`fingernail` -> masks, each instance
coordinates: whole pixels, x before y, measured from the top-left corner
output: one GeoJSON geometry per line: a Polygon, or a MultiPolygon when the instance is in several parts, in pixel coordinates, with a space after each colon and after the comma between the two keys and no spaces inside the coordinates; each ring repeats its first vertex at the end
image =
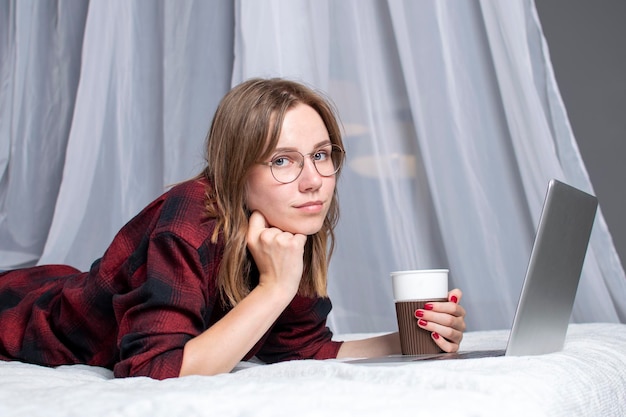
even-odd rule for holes
{"type": "Polygon", "coordinates": [[[424,307],[425,310],[431,310],[433,309],[433,305],[429,303],[427,304],[425,304],[424,307]]]}
{"type": "Polygon", "coordinates": [[[458,298],[457,297],[453,295],[454,296],[451,296],[450,300],[451,302],[456,303],[458,302],[458,298]]]}
{"type": "Polygon", "coordinates": [[[416,318],[420,318],[423,317],[424,313],[423,310],[419,310],[419,309],[415,311],[415,314],[414,312],[416,318]]]}
{"type": "Polygon", "coordinates": [[[440,337],[438,333],[434,332],[433,331],[432,336],[435,340],[439,339],[439,337],[440,337]]]}
{"type": "Polygon", "coordinates": [[[421,326],[425,326],[429,323],[428,322],[422,319],[420,319],[419,321],[418,319],[418,324],[421,326]]]}

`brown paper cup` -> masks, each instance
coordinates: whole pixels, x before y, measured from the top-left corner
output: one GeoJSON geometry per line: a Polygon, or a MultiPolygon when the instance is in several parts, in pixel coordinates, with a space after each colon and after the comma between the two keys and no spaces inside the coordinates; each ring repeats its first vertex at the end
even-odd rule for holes
{"type": "Polygon", "coordinates": [[[417,324],[417,319],[415,316],[415,311],[423,308],[426,303],[431,302],[448,301],[444,298],[437,298],[439,299],[425,300],[395,301],[401,347],[401,351],[403,355],[412,355],[441,353],[442,351],[434,341],[431,336],[431,332],[420,328],[417,324]]]}

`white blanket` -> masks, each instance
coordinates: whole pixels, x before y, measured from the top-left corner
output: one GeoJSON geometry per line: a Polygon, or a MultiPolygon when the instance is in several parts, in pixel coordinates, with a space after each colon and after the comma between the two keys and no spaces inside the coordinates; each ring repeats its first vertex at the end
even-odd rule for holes
{"type": "MultiPolygon", "coordinates": [[[[243,363],[233,373],[210,377],[189,377],[159,381],[143,378],[113,379],[110,371],[101,368],[77,365],[53,369],[16,362],[0,362],[0,417],[75,416],[290,416],[450,416],[626,416],[626,324],[571,324],[564,350],[558,353],[532,357],[505,357],[463,360],[433,361],[400,365],[372,366],[348,364],[337,361],[296,361],[270,365],[243,363]]],[[[505,346],[508,331],[468,332],[462,345],[463,350],[500,348],[505,346]]]]}

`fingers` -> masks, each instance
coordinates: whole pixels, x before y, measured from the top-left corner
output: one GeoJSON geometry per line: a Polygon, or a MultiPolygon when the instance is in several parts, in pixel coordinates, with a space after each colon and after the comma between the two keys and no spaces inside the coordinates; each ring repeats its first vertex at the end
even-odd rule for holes
{"type": "Polygon", "coordinates": [[[247,244],[253,255],[261,249],[270,250],[277,247],[285,247],[294,246],[296,249],[304,246],[306,242],[306,236],[297,234],[292,234],[270,226],[264,216],[259,211],[255,211],[250,215],[247,236],[247,244]]]}
{"type": "MultiPolygon", "coordinates": [[[[460,340],[457,342],[453,342],[436,332],[431,332],[431,336],[435,343],[445,352],[458,352],[460,345],[460,340]]],[[[461,337],[462,339],[462,332],[461,337]]]]}
{"type": "Polygon", "coordinates": [[[457,303],[456,304],[460,303],[462,296],[462,291],[459,289],[452,289],[448,294],[448,300],[453,303],[457,303]]]}
{"type": "Polygon", "coordinates": [[[445,352],[453,352],[458,351],[461,342],[463,338],[463,332],[454,328],[442,325],[438,323],[429,321],[422,319],[418,319],[418,326],[426,330],[431,332],[431,336],[437,345],[442,348],[445,352]]]}
{"type": "Polygon", "coordinates": [[[297,290],[303,271],[303,260],[304,250],[307,238],[305,235],[289,233],[270,226],[264,216],[260,212],[256,211],[251,214],[246,237],[247,245],[260,273],[260,284],[264,286],[271,285],[277,285],[290,291],[297,290]]]}
{"type": "Polygon", "coordinates": [[[254,211],[249,218],[249,222],[247,234],[247,241],[248,243],[257,241],[261,232],[268,228],[269,226],[264,216],[258,211],[254,211]]]}
{"type": "Polygon", "coordinates": [[[424,309],[420,309],[415,312],[416,317],[418,320],[418,326],[432,333],[433,341],[446,352],[453,352],[458,350],[463,337],[466,326],[464,318],[466,313],[464,308],[458,304],[462,297],[462,291],[455,289],[448,293],[448,302],[434,302],[426,304],[424,309]]]}

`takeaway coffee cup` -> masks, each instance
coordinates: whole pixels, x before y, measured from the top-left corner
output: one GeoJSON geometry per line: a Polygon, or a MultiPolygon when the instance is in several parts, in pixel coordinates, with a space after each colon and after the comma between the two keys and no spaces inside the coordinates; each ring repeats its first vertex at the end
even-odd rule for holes
{"type": "Polygon", "coordinates": [[[443,352],[431,338],[431,333],[419,327],[415,315],[416,309],[422,309],[426,303],[431,302],[447,301],[448,287],[448,269],[434,269],[430,270],[416,270],[396,271],[391,273],[392,285],[400,337],[402,355],[430,354],[443,352]]]}

